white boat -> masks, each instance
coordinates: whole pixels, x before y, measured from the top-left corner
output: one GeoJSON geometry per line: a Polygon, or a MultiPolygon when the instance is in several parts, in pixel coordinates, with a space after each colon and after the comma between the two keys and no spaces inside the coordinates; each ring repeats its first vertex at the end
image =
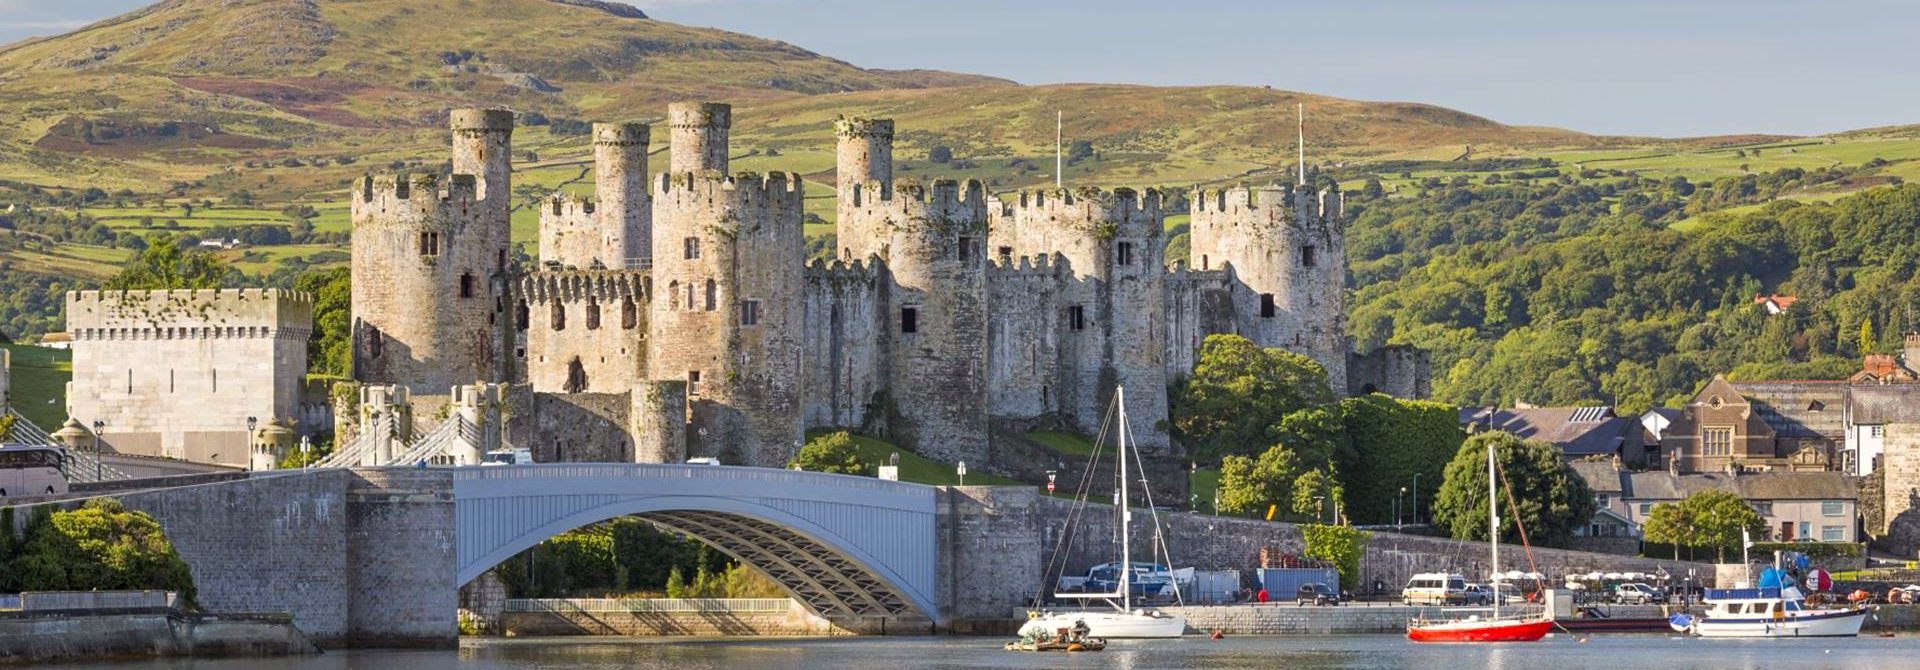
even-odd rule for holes
{"type": "MultiPolygon", "coordinates": [[[[1056,598],[1105,602],[1110,609],[1089,610],[1034,611],[1018,633],[1024,638],[1056,635],[1084,622],[1088,638],[1177,638],[1184,634],[1187,624],[1185,617],[1133,605],[1134,591],[1141,589],[1133,582],[1140,578],[1138,570],[1117,569],[1118,578],[1111,592],[1085,593],[1055,593],[1056,598]]],[[[1115,505],[1120,522],[1118,566],[1138,566],[1132,559],[1130,536],[1131,518],[1129,461],[1137,456],[1137,446],[1132,442],[1124,402],[1124,388],[1117,388],[1114,404],[1117,408],[1118,466],[1119,485],[1115,505]],[[1129,453],[1129,445],[1134,446],[1134,453],[1129,453]]],[[[1178,598],[1178,586],[1174,584],[1174,596],[1178,598]]]]}
{"type": "Polygon", "coordinates": [[[1710,609],[1702,616],[1676,615],[1669,621],[1673,628],[1709,638],[1808,637],[1848,637],[1857,636],[1869,611],[1858,607],[1810,607],[1796,587],[1788,586],[1750,589],[1708,589],[1705,597],[1710,609]]]}

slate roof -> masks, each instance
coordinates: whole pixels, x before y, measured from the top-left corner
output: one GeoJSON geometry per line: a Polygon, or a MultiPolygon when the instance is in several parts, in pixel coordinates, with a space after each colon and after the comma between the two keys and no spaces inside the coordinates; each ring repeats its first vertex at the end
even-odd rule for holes
{"type": "Polygon", "coordinates": [[[1845,407],[1848,391],[1847,381],[1762,381],[1758,382],[1731,382],[1732,387],[1751,404],[1756,414],[1781,438],[1823,438],[1831,440],[1843,440],[1845,436],[1845,407]]]}
{"type": "Polygon", "coordinates": [[[1625,474],[1617,469],[1613,463],[1606,461],[1574,461],[1570,465],[1587,483],[1595,493],[1612,494],[1619,494],[1625,491],[1625,474]]]}
{"type": "Polygon", "coordinates": [[[1630,439],[1637,443],[1643,431],[1635,417],[1618,417],[1609,406],[1593,407],[1552,407],[1509,409],[1483,408],[1461,408],[1461,424],[1480,423],[1491,429],[1505,431],[1526,439],[1542,440],[1556,445],[1569,457],[1619,453],[1630,439]]]}
{"type": "Polygon", "coordinates": [[[1920,417],[1920,384],[1903,384],[1899,385],[1856,385],[1851,388],[1853,423],[1870,425],[1914,421],[1920,417]]]}
{"type": "Polygon", "coordinates": [[[1675,475],[1664,471],[1634,472],[1626,475],[1627,490],[1623,494],[1623,498],[1637,500],[1680,500],[1695,492],[1719,489],[1732,492],[1747,500],[1853,500],[1858,492],[1852,478],[1841,472],[1779,472],[1738,474],[1706,473],[1675,475]]]}

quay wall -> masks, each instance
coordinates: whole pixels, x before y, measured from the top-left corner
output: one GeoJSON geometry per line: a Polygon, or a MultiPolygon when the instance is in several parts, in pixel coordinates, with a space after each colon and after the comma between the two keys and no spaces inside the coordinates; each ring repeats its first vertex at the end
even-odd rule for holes
{"type": "Polygon", "coordinates": [[[27,664],[127,657],[263,657],[315,654],[320,650],[285,616],[236,615],[190,615],[163,608],[87,614],[22,612],[0,614],[0,665],[27,664]]]}

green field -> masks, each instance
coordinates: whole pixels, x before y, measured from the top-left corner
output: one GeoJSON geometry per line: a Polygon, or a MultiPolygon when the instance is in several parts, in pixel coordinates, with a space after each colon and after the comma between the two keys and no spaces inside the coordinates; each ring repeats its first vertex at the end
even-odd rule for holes
{"type": "MultiPolygon", "coordinates": [[[[860,435],[852,435],[862,462],[878,465],[888,463],[891,455],[899,454],[900,481],[932,485],[957,485],[959,481],[955,464],[940,462],[910,452],[885,441],[860,435]]],[[[966,477],[966,485],[1025,485],[1013,479],[984,473],[974,469],[966,477]]],[[[809,440],[828,431],[809,431],[809,440]]]]}
{"type": "Polygon", "coordinates": [[[1189,476],[1189,484],[1192,503],[1192,511],[1207,514],[1217,514],[1214,503],[1219,484],[1220,472],[1216,469],[1208,468],[1192,470],[1189,476]]]}
{"type": "Polygon", "coordinates": [[[72,377],[71,351],[16,344],[0,344],[0,349],[10,353],[11,367],[9,399],[13,407],[48,432],[56,431],[65,421],[66,384],[72,377]]]}
{"type": "Polygon", "coordinates": [[[1063,431],[1037,430],[1026,433],[1026,438],[1061,454],[1081,456],[1093,456],[1095,444],[1084,435],[1063,431]]]}

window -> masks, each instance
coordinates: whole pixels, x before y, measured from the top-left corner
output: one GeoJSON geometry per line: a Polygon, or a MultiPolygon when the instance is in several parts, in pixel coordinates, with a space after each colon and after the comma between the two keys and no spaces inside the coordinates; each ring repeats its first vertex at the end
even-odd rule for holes
{"type": "Polygon", "coordinates": [[[1821,529],[1821,540],[1824,542],[1840,542],[1844,540],[1845,527],[1840,525],[1823,525],[1821,529]]]}
{"type": "Polygon", "coordinates": [[[1068,308],[1068,321],[1069,329],[1073,331],[1080,331],[1084,329],[1084,308],[1080,305],[1073,305],[1068,308]]]}
{"type": "Polygon", "coordinates": [[[1812,538],[1812,523],[1807,521],[1803,521],[1799,523],[1798,532],[1796,537],[1803,538],[1812,538]]]}
{"type": "Polygon", "coordinates": [[[1703,455],[1710,456],[1724,456],[1731,454],[1732,429],[1727,427],[1711,427],[1703,430],[1703,455]]]}
{"type": "Polygon", "coordinates": [[[695,285],[690,281],[685,287],[685,301],[686,309],[691,310],[695,309],[695,285]]]}
{"type": "Polygon", "coordinates": [[[1828,517],[1839,517],[1844,515],[1844,501],[1836,500],[1822,501],[1822,515],[1828,517]]]}
{"type": "Polygon", "coordinates": [[[741,309],[740,316],[740,323],[744,326],[750,326],[757,325],[759,321],[759,311],[760,303],[756,300],[743,300],[740,304],[741,309]]]}
{"type": "Polygon", "coordinates": [[[668,291],[669,309],[679,309],[680,288],[679,281],[675,280],[669,283],[668,291]]]}
{"type": "Polygon", "coordinates": [[[687,380],[688,384],[688,393],[690,396],[699,394],[699,386],[701,379],[701,373],[697,370],[693,370],[688,372],[687,380]]]}
{"type": "Polygon", "coordinates": [[[1596,494],[1596,502],[1598,506],[1604,508],[1610,505],[1611,499],[1608,494],[1596,494]]]}
{"type": "Polygon", "coordinates": [[[630,295],[622,301],[622,312],[621,316],[622,328],[630,330],[637,327],[637,320],[638,315],[637,304],[630,295]]]}
{"type": "Polygon", "coordinates": [[[1638,513],[1643,516],[1650,515],[1653,507],[1653,503],[1643,502],[1638,504],[1638,513]]]}
{"type": "MultiPolygon", "coordinates": [[[[381,358],[384,346],[384,340],[383,335],[379,329],[375,327],[369,326],[367,330],[366,337],[369,355],[372,358],[381,358]]],[[[216,372],[215,389],[217,392],[217,374],[216,372]]]]}
{"type": "Polygon", "coordinates": [[[1301,247],[1300,252],[1300,263],[1302,267],[1315,267],[1317,262],[1317,251],[1316,247],[1310,245],[1301,247]]]}
{"type": "Polygon", "coordinates": [[[1209,256],[1204,254],[1201,257],[1200,269],[1205,270],[1209,269],[1209,256]]]}
{"type": "Polygon", "coordinates": [[[1868,429],[1868,435],[1873,438],[1884,438],[1884,425],[1872,425],[1867,427],[1868,429]]]}
{"type": "Polygon", "coordinates": [[[1260,314],[1262,318],[1273,318],[1276,314],[1277,310],[1274,295],[1270,293],[1260,294],[1260,314]]]}
{"type": "Polygon", "coordinates": [[[601,312],[600,307],[597,301],[590,300],[587,305],[586,310],[586,328],[589,330],[598,330],[601,324],[601,312]]]}
{"type": "Polygon", "coordinates": [[[1129,266],[1133,264],[1134,246],[1132,242],[1122,241],[1117,244],[1116,255],[1116,263],[1121,266],[1129,266]]]}
{"type": "Polygon", "coordinates": [[[957,252],[959,261],[964,264],[972,263],[976,254],[975,249],[976,242],[974,238],[970,237],[959,237],[957,252]]]}
{"type": "Polygon", "coordinates": [[[916,307],[902,307],[900,315],[900,328],[902,333],[917,333],[918,311],[916,307]]]}
{"type": "Polygon", "coordinates": [[[1759,515],[1764,517],[1773,515],[1773,503],[1770,501],[1756,501],[1749,504],[1758,516],[1759,515]]]}
{"type": "Polygon", "coordinates": [[[683,258],[689,260],[700,259],[700,245],[698,237],[688,237],[683,239],[683,258]]]}
{"type": "Polygon", "coordinates": [[[463,299],[469,299],[474,297],[475,289],[474,287],[475,283],[474,278],[471,273],[463,273],[459,279],[459,297],[463,299]]]}
{"type": "Polygon", "coordinates": [[[1010,246],[1000,246],[998,249],[998,254],[1002,261],[1010,261],[1013,254],[1013,248],[1010,246]]]}
{"type": "Polygon", "coordinates": [[[704,307],[705,311],[714,311],[717,307],[717,289],[715,281],[712,279],[705,280],[704,291],[704,307]]]}
{"type": "Polygon", "coordinates": [[[423,256],[437,256],[440,252],[440,233],[428,231],[421,233],[419,240],[419,254],[423,256]]]}
{"type": "Polygon", "coordinates": [[[566,325],[566,314],[564,305],[556,299],[550,305],[550,326],[553,331],[561,331],[565,329],[566,325]]]}

